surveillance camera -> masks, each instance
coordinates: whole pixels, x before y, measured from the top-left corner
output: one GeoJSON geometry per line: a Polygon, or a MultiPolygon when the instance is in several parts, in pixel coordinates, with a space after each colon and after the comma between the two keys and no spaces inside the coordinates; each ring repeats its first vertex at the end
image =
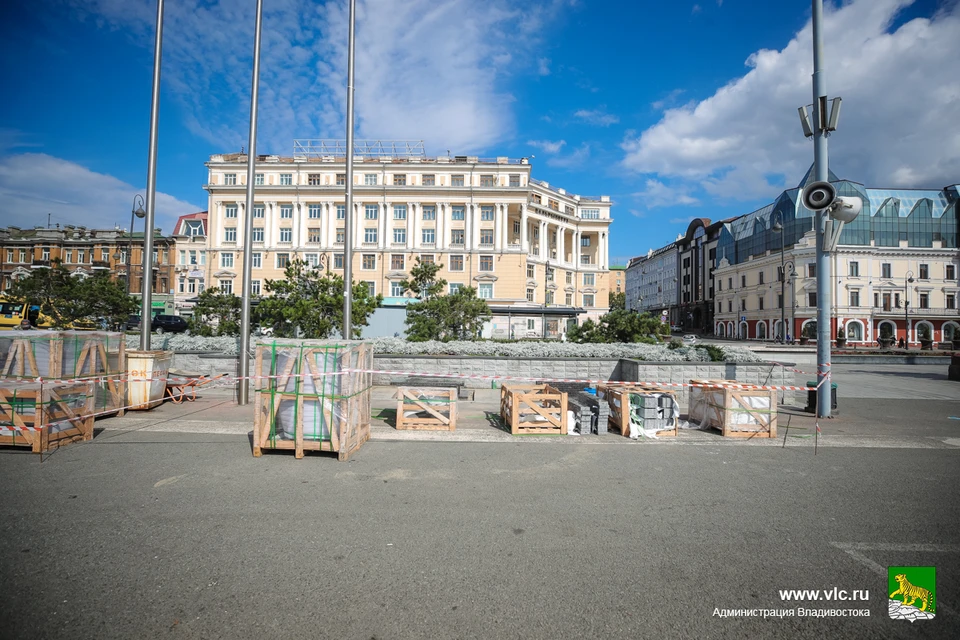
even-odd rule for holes
{"type": "Polygon", "coordinates": [[[855,197],[837,197],[829,209],[829,213],[830,217],[844,223],[850,223],[859,215],[862,210],[862,199],[855,197]]]}
{"type": "Polygon", "coordinates": [[[802,203],[808,209],[814,211],[820,211],[829,208],[834,202],[836,198],[836,189],[828,182],[817,181],[811,184],[804,189],[802,195],[802,203]]]}

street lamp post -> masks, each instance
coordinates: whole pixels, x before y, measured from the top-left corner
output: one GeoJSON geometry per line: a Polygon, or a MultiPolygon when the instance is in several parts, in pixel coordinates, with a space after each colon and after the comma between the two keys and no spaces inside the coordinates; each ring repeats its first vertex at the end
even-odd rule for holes
{"type": "Polygon", "coordinates": [[[784,247],[785,243],[784,238],[784,227],[782,221],[782,213],[771,228],[780,235],[780,240],[781,266],[779,277],[781,286],[780,299],[781,320],[779,341],[784,344],[786,335],[785,326],[785,280],[786,280],[784,247]]]}
{"type": "Polygon", "coordinates": [[[132,264],[133,231],[135,218],[143,219],[146,213],[143,207],[144,203],[144,199],[139,193],[134,196],[131,212],[131,220],[129,232],[128,250],[126,264],[127,275],[126,280],[126,291],[128,298],[131,292],[132,264]]]}
{"type": "Polygon", "coordinates": [[[904,292],[905,325],[905,335],[904,339],[905,349],[909,351],[909,300],[908,283],[914,283],[914,273],[909,269],[905,275],[904,292]]]}
{"type": "Polygon", "coordinates": [[[786,267],[789,266],[791,270],[790,275],[792,291],[791,312],[791,320],[790,331],[787,331],[784,326],[784,338],[786,343],[786,337],[795,326],[796,289],[796,281],[798,276],[796,272],[794,262],[791,260],[784,263],[783,270],[784,284],[787,277],[786,272],[786,267]]]}

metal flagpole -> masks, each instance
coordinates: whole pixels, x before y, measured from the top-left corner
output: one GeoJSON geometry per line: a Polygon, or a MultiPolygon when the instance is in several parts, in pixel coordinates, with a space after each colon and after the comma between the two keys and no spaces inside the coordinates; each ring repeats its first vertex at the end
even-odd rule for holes
{"type": "Polygon", "coordinates": [[[156,34],[153,75],[147,184],[146,195],[146,215],[142,262],[140,349],[145,351],[150,349],[152,306],[153,264],[153,250],[155,211],[157,150],[162,47],[163,10],[164,0],[158,0],[157,7],[156,34]]]}
{"type": "MultiPolygon", "coordinates": [[[[817,417],[830,417],[831,409],[830,337],[831,333],[831,267],[826,245],[825,231],[828,214],[824,209],[816,213],[817,300],[818,304],[817,317],[817,417]]],[[[827,116],[825,112],[827,103],[826,78],[823,69],[823,0],[812,0],[813,66],[813,119],[814,141],[814,176],[816,181],[829,182],[828,146],[826,124],[827,116]]]]}
{"type": "Polygon", "coordinates": [[[352,268],[354,232],[353,191],[354,120],[354,60],[355,38],[355,10],[356,0],[349,1],[348,67],[347,92],[346,137],[346,154],[345,239],[343,324],[341,334],[344,340],[352,339],[352,268]]]}
{"type": "Polygon", "coordinates": [[[241,378],[238,382],[238,405],[245,405],[249,403],[250,369],[250,335],[252,259],[252,239],[255,175],[260,51],[262,16],[262,0],[257,0],[255,30],[250,121],[248,146],[246,200],[244,216],[242,281],[239,374],[241,378]]]}

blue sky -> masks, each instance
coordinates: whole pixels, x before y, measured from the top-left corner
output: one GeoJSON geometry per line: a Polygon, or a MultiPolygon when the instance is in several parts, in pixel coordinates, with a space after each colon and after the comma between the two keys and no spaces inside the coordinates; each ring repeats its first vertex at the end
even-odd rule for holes
{"type": "MultiPolygon", "coordinates": [[[[812,146],[801,135],[795,108],[810,101],[810,2],[594,0],[358,0],[356,113],[358,138],[423,139],[428,153],[533,156],[534,176],[578,194],[612,196],[615,202],[611,257],[624,259],[672,241],[694,217],[723,218],[754,210],[799,181],[812,160],[812,146]]],[[[29,226],[53,222],[127,227],[132,194],[143,190],[146,175],[155,0],[22,0],[5,4],[0,30],[0,74],[7,99],[0,101],[0,216],[2,223],[29,226]]],[[[956,0],[857,0],[835,4],[827,0],[828,91],[844,98],[840,129],[831,139],[831,168],[840,176],[874,187],[940,187],[960,181],[960,9],[956,0]]],[[[158,178],[158,225],[168,232],[176,215],[206,208],[204,161],[213,153],[238,151],[247,136],[255,0],[166,0],[158,178]]],[[[345,1],[265,0],[259,153],[291,154],[293,138],[343,138],[346,28],[345,1]]]]}

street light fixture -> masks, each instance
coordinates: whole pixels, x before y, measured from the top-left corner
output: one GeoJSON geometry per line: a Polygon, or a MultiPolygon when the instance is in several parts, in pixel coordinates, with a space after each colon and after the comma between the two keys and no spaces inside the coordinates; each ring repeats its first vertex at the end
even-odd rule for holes
{"type": "Polygon", "coordinates": [[[146,215],[144,208],[144,199],[139,193],[134,196],[131,212],[131,220],[129,233],[127,258],[126,263],[127,276],[126,277],[126,291],[128,298],[131,292],[132,264],[132,251],[134,222],[135,218],[143,219],[146,215]]]}
{"type": "Polygon", "coordinates": [[[904,340],[905,350],[909,350],[909,300],[908,283],[914,283],[914,273],[909,269],[905,275],[904,294],[905,322],[905,335],[904,340]]]}

